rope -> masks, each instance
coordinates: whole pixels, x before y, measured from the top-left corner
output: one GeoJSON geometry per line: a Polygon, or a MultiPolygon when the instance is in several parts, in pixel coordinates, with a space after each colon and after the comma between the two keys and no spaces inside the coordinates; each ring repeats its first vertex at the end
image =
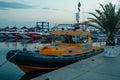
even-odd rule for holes
{"type": "Polygon", "coordinates": [[[15,54],[9,58],[4,62],[1,64],[0,63],[0,67],[2,67],[4,65],[10,60],[17,54],[18,54],[19,51],[15,52],[15,54]]]}

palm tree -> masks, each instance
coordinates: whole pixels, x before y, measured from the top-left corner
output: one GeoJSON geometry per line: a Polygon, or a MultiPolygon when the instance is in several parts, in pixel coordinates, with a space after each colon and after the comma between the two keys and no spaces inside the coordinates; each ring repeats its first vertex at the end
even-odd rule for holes
{"type": "Polygon", "coordinates": [[[111,45],[115,45],[115,41],[114,37],[117,32],[119,31],[120,25],[120,7],[117,11],[116,8],[116,6],[111,3],[104,5],[100,4],[100,5],[102,9],[103,10],[98,9],[94,10],[97,12],[95,13],[89,13],[94,17],[88,18],[89,20],[89,25],[97,28],[101,30],[101,31],[105,31],[108,37],[108,39],[106,45],[113,46],[111,45]]]}

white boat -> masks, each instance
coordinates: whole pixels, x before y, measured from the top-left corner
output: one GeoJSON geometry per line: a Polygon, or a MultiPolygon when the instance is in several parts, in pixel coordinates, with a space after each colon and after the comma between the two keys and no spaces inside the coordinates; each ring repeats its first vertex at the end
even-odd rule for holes
{"type": "Polygon", "coordinates": [[[11,38],[16,37],[14,38],[18,37],[21,37],[19,32],[5,32],[6,35],[11,38]]]}
{"type": "Polygon", "coordinates": [[[7,36],[4,32],[0,32],[0,37],[7,37],[7,36]]]}
{"type": "Polygon", "coordinates": [[[20,36],[23,38],[30,38],[37,39],[42,38],[40,33],[38,32],[22,32],[24,33],[20,33],[20,36]]]}
{"type": "Polygon", "coordinates": [[[0,32],[0,37],[5,37],[9,38],[7,37],[11,38],[16,37],[14,38],[19,37],[20,37],[20,36],[19,32],[0,32]]]}

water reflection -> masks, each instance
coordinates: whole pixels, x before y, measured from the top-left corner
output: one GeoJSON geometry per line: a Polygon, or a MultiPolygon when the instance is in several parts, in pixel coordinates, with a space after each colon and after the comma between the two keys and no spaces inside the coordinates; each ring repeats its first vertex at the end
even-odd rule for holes
{"type": "Polygon", "coordinates": [[[34,72],[25,74],[24,72],[20,70],[17,66],[13,64],[8,61],[4,64],[3,64],[6,60],[6,55],[9,50],[20,49],[18,50],[23,50],[24,47],[28,49],[26,50],[30,50],[32,51],[40,49],[42,46],[49,45],[49,43],[46,44],[45,42],[43,45],[41,41],[44,41],[40,39],[29,39],[13,38],[0,38],[0,66],[1,64],[0,69],[0,80],[20,80],[18,79],[23,80],[30,80],[32,78],[36,77],[45,73],[47,72],[34,72]],[[6,77],[7,76],[9,77],[6,77]]]}

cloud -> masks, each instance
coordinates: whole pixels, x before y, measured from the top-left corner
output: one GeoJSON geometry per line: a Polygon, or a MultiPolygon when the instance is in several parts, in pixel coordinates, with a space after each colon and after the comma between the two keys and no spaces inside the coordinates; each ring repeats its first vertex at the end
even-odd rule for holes
{"type": "Polygon", "coordinates": [[[0,1],[0,10],[8,10],[9,8],[20,9],[28,8],[32,8],[34,6],[31,6],[19,3],[15,2],[8,2],[0,1]]]}
{"type": "Polygon", "coordinates": [[[41,9],[49,10],[51,9],[46,7],[44,8],[41,9]]]}
{"type": "Polygon", "coordinates": [[[9,10],[5,8],[1,8],[0,6],[0,10],[9,10]]]}
{"type": "Polygon", "coordinates": [[[41,9],[47,10],[51,10],[58,11],[62,11],[59,9],[55,9],[51,8],[45,7],[41,9]]]}

